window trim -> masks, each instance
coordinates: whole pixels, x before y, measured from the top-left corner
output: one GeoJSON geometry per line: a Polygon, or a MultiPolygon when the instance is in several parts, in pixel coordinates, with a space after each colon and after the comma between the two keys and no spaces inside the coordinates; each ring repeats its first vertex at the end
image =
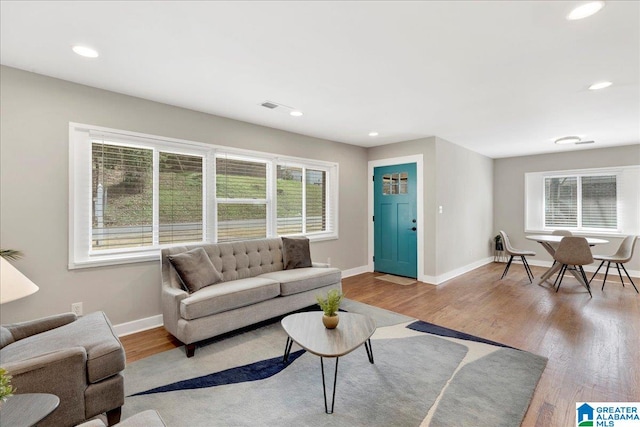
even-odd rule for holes
{"type": "MultiPolygon", "coordinates": [[[[91,163],[91,147],[93,139],[99,136],[105,136],[113,143],[154,150],[154,168],[158,151],[180,154],[201,156],[203,160],[203,243],[217,241],[217,205],[222,202],[243,203],[266,203],[267,211],[267,237],[277,237],[277,215],[276,172],[278,164],[297,165],[308,168],[326,171],[327,181],[326,195],[327,231],[298,234],[307,236],[311,241],[333,240],[338,238],[338,214],[339,186],[338,163],[279,155],[249,150],[127,131],[71,122],[69,122],[69,217],[68,268],[72,269],[151,261],[158,261],[161,248],[178,245],[183,243],[159,244],[154,240],[154,246],[102,250],[97,253],[91,251],[90,243],[83,240],[91,232],[92,198],[90,187],[86,183],[91,181],[92,174],[91,163]],[[267,166],[267,191],[266,200],[248,199],[216,199],[216,158],[223,155],[242,160],[264,162],[267,166]]],[[[157,198],[155,186],[157,185],[154,180],[154,199],[157,198]]],[[[154,217],[156,205],[154,200],[154,217]]],[[[184,242],[189,244],[198,242],[184,242]]]]}
{"type": "MultiPolygon", "coordinates": [[[[525,213],[525,233],[549,233],[557,229],[564,229],[569,230],[576,235],[582,235],[608,237],[618,237],[629,234],[639,234],[640,228],[637,219],[634,224],[634,216],[640,215],[640,198],[637,194],[640,190],[640,186],[637,181],[640,176],[640,165],[631,165],[629,166],[554,171],[546,171],[525,173],[524,209],[525,213]],[[545,178],[597,176],[616,176],[617,202],[616,212],[617,218],[617,229],[575,227],[546,227],[545,222],[545,178]]],[[[578,206],[583,202],[580,199],[578,206]]],[[[582,189],[578,189],[580,195],[582,189]]]]}

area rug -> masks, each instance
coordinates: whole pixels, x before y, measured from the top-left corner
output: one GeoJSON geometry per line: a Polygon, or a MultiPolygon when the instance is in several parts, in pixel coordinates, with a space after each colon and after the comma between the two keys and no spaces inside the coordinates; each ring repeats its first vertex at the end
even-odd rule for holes
{"type": "Polygon", "coordinates": [[[385,281],[404,286],[411,285],[417,283],[415,279],[397,276],[386,274],[388,275],[376,276],[375,279],[376,279],[385,281]]]}
{"type": "MultiPolygon", "coordinates": [[[[287,337],[278,320],[199,345],[193,358],[187,358],[182,348],[161,353],[128,365],[124,372],[126,397],[123,409],[123,418],[147,409],[156,409],[169,426],[453,426],[459,427],[484,425],[513,427],[520,425],[546,363],[546,358],[346,299],[342,307],[347,311],[370,315],[377,321],[377,329],[371,340],[375,363],[370,365],[364,346],[340,358],[334,414],[325,415],[319,358],[294,345],[288,364],[281,363],[287,337]]],[[[333,378],[334,358],[325,361],[326,374],[333,378]]]]}

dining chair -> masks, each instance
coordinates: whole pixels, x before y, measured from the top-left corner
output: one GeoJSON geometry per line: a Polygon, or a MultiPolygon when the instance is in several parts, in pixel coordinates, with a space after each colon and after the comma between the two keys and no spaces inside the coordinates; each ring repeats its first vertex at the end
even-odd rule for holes
{"type": "Polygon", "coordinates": [[[562,264],[560,271],[554,283],[557,293],[559,289],[566,271],[571,266],[579,271],[586,287],[592,298],[591,290],[586,275],[582,266],[595,262],[589,246],[585,237],[577,237],[567,236],[562,239],[554,255],[554,260],[562,264]]]}
{"type": "Polygon", "coordinates": [[[519,256],[521,259],[530,282],[531,284],[534,277],[532,273],[528,263],[525,257],[528,256],[534,256],[537,254],[533,251],[516,249],[511,246],[510,241],[505,231],[500,230],[500,235],[501,235],[504,246],[505,253],[510,256],[505,269],[502,275],[500,280],[502,280],[506,275],[515,256],[519,256]]]}
{"type": "Polygon", "coordinates": [[[619,247],[616,253],[612,255],[595,255],[593,256],[595,260],[602,260],[600,265],[592,277],[590,283],[595,277],[604,263],[607,262],[607,266],[602,286],[602,290],[604,289],[610,265],[613,261],[615,263],[623,286],[624,288],[624,282],[620,270],[621,266],[637,293],[640,293],[623,264],[627,263],[632,258],[636,241],[637,241],[638,236],[629,235],[625,237],[619,247]]]}
{"type": "MultiPolygon", "coordinates": [[[[572,232],[568,230],[564,230],[561,229],[557,230],[553,230],[551,234],[554,235],[562,236],[567,237],[573,236],[572,232]]],[[[555,251],[558,249],[559,243],[549,243],[549,244],[554,250],[555,251]]],[[[556,262],[554,259],[553,266],[554,264],[555,266],[556,262]]]]}

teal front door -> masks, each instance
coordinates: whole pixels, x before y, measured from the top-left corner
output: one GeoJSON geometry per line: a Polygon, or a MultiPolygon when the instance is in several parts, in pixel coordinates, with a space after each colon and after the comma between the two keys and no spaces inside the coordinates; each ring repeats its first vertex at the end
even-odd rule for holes
{"type": "Polygon", "coordinates": [[[417,233],[416,200],[416,163],[411,163],[379,167],[374,168],[374,270],[380,272],[396,275],[417,278],[417,233]]]}

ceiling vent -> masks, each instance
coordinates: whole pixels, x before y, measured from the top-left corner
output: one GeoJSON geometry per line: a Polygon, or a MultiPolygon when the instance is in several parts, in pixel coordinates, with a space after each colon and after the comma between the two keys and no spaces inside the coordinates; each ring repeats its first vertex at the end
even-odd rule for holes
{"type": "Polygon", "coordinates": [[[271,101],[267,100],[260,104],[261,106],[266,108],[283,114],[290,115],[292,111],[297,111],[292,107],[291,107],[271,101]]]}

